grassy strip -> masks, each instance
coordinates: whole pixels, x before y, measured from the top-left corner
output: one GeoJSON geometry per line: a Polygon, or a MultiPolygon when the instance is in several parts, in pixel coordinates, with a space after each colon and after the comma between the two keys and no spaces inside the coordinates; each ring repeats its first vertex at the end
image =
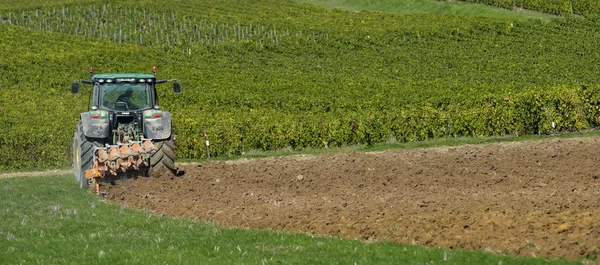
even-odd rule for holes
{"type": "Polygon", "coordinates": [[[190,221],[158,216],[145,212],[103,203],[97,196],[77,190],[70,174],[45,178],[16,178],[0,180],[0,246],[0,264],[52,264],[57,263],[90,264],[104,263],[119,264],[155,264],[159,263],[174,264],[578,264],[578,261],[550,260],[495,255],[490,253],[443,249],[381,242],[373,243],[271,231],[230,229],[215,224],[190,221]]]}
{"type": "Polygon", "coordinates": [[[589,137],[600,136],[600,131],[594,130],[590,130],[582,132],[560,133],[549,135],[536,135],[534,134],[522,136],[514,136],[488,137],[477,137],[469,138],[465,137],[461,138],[446,138],[433,140],[404,143],[384,143],[371,146],[365,146],[358,149],[357,151],[375,151],[399,149],[424,148],[429,148],[445,146],[455,146],[469,144],[485,144],[509,142],[514,142],[531,141],[549,139],[553,139],[585,137],[589,137]]]}
{"type": "Polygon", "coordinates": [[[464,2],[451,2],[431,0],[332,0],[298,0],[298,2],[312,4],[329,8],[339,8],[343,10],[358,11],[364,10],[369,11],[377,11],[393,13],[411,14],[416,13],[441,14],[446,14],[470,16],[483,16],[500,18],[519,19],[536,19],[549,20],[553,18],[558,18],[558,16],[532,11],[523,11],[517,12],[506,9],[479,4],[464,2]]]}
{"type": "MultiPolygon", "coordinates": [[[[290,148],[269,151],[255,150],[249,150],[245,155],[235,155],[212,158],[211,160],[224,161],[240,159],[278,157],[282,156],[305,155],[321,155],[330,153],[349,152],[366,152],[420,148],[431,148],[447,146],[486,144],[510,142],[534,141],[548,139],[556,139],[586,137],[596,137],[600,136],[600,131],[595,130],[580,132],[560,133],[549,135],[536,135],[514,136],[479,137],[444,138],[431,140],[408,142],[404,143],[391,140],[385,143],[381,143],[370,146],[368,145],[357,145],[341,147],[325,148],[306,148],[298,150],[294,150],[290,148]]],[[[178,159],[177,162],[202,162],[206,160],[194,159],[178,159]]]]}

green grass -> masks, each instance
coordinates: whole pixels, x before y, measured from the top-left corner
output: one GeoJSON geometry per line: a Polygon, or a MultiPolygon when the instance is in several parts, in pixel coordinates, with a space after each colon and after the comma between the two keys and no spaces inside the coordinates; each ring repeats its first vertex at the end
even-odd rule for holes
{"type": "Polygon", "coordinates": [[[471,137],[451,138],[447,138],[423,141],[419,141],[406,143],[394,143],[396,142],[378,144],[371,146],[363,146],[357,149],[357,151],[375,151],[401,149],[422,148],[428,148],[446,146],[455,146],[469,144],[487,144],[509,142],[515,142],[532,141],[555,138],[566,138],[589,137],[600,136],[600,131],[594,130],[588,130],[590,131],[563,133],[559,133],[548,135],[536,135],[534,134],[522,136],[514,136],[512,135],[508,136],[488,137],[471,137]]]}
{"type": "MultiPolygon", "coordinates": [[[[267,151],[257,150],[250,150],[243,155],[224,156],[213,158],[211,160],[224,161],[240,159],[276,157],[299,155],[321,155],[330,153],[351,152],[366,152],[392,150],[398,150],[418,148],[430,148],[450,146],[485,144],[511,142],[534,141],[548,139],[586,137],[596,137],[600,136],[600,131],[596,130],[588,130],[590,131],[579,132],[559,133],[548,135],[536,135],[534,134],[522,136],[516,136],[476,137],[444,138],[431,140],[409,142],[403,143],[391,139],[384,143],[380,143],[372,145],[357,145],[341,147],[327,148],[306,148],[298,150],[294,150],[290,148],[267,151]]],[[[206,160],[194,159],[178,159],[177,162],[202,162],[206,160]]]]}
{"type": "Polygon", "coordinates": [[[93,0],[0,0],[0,10],[19,10],[23,8],[40,8],[57,7],[72,4],[85,4],[92,3],[105,2],[107,1],[93,0]]]}
{"type": "Polygon", "coordinates": [[[531,11],[515,11],[478,4],[457,1],[451,2],[431,0],[298,0],[298,2],[304,3],[308,3],[329,8],[338,8],[343,10],[358,11],[364,10],[408,14],[419,13],[442,14],[446,14],[470,16],[481,16],[516,19],[538,19],[547,20],[559,17],[557,16],[531,11]]]}
{"type": "Polygon", "coordinates": [[[164,264],[465,264],[581,264],[577,261],[551,260],[495,255],[490,253],[443,249],[381,242],[373,243],[271,231],[230,229],[214,224],[159,216],[121,206],[104,203],[98,196],[78,190],[71,175],[39,178],[0,179],[0,264],[164,264]]]}

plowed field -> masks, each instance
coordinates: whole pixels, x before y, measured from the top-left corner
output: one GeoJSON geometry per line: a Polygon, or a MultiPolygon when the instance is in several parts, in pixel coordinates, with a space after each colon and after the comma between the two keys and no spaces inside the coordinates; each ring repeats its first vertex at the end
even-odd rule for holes
{"type": "Polygon", "coordinates": [[[301,156],[205,163],[185,166],[187,172],[182,178],[163,175],[158,178],[143,178],[105,187],[110,201],[130,207],[150,210],[156,213],[214,222],[228,226],[246,228],[263,228],[369,240],[381,240],[455,248],[482,250],[528,256],[565,257],[596,257],[600,242],[600,137],[553,139],[536,141],[363,153],[336,153],[319,156],[301,156]]]}

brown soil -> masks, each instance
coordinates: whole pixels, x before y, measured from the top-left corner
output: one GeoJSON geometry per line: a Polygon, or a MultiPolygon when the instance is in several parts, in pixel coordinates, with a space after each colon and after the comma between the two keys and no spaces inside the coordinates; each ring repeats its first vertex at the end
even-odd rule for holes
{"type": "Polygon", "coordinates": [[[455,248],[483,250],[527,256],[566,257],[593,257],[600,247],[600,157],[600,137],[570,139],[554,139],[538,141],[363,153],[337,153],[320,156],[302,156],[206,163],[183,166],[188,171],[182,178],[164,175],[159,178],[143,178],[105,188],[111,201],[131,207],[151,210],[157,213],[219,223],[228,226],[247,228],[265,228],[369,240],[383,240],[455,248]]]}

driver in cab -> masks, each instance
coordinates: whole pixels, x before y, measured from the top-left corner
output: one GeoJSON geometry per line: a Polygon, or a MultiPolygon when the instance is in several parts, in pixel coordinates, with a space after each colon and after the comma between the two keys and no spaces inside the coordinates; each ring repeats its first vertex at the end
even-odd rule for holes
{"type": "Polygon", "coordinates": [[[130,87],[126,89],[125,93],[121,94],[116,101],[116,107],[120,109],[127,110],[134,110],[140,108],[134,104],[131,100],[131,97],[133,93],[133,89],[130,87]]]}

